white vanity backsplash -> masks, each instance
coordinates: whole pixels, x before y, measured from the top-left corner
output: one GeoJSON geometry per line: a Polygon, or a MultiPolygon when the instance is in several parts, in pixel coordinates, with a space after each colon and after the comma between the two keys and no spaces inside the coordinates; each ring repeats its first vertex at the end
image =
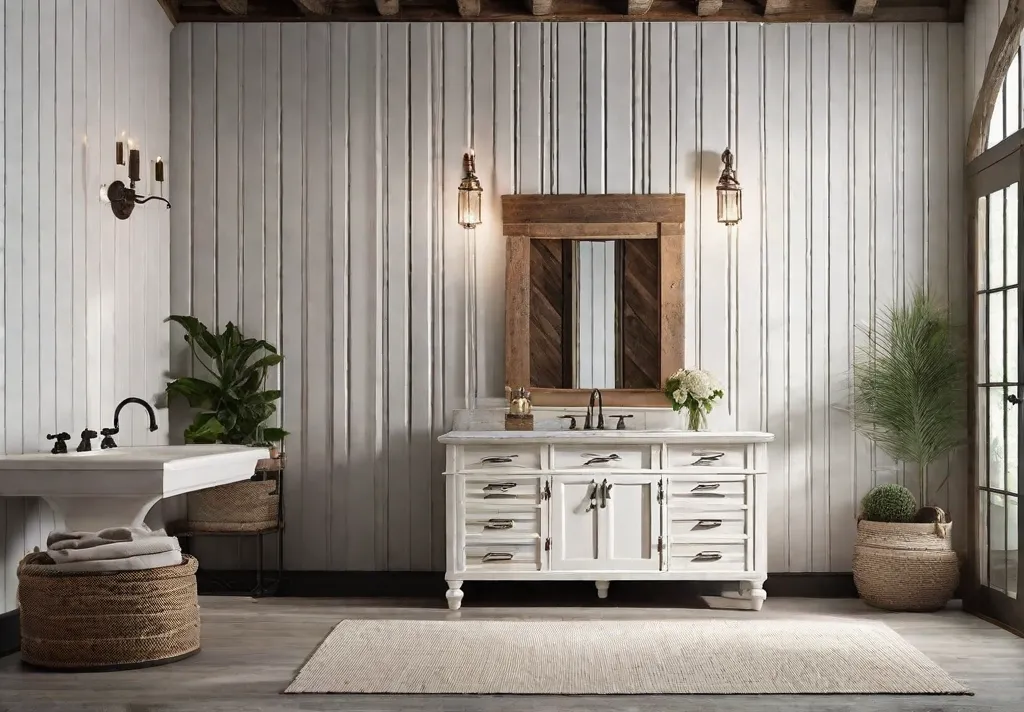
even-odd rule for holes
{"type": "MultiPolygon", "coordinates": [[[[674,412],[669,408],[629,408],[613,406],[604,406],[605,429],[614,430],[619,419],[613,416],[624,415],[632,416],[624,420],[626,430],[657,431],[674,431],[683,429],[683,414],[674,412]]],[[[454,431],[479,430],[504,430],[504,416],[507,411],[504,407],[483,408],[455,410],[453,427],[454,431]]],[[[534,431],[569,430],[571,420],[559,418],[565,415],[576,415],[576,429],[582,429],[586,415],[586,407],[570,408],[543,406],[533,406],[534,431]]],[[[598,417],[595,411],[594,418],[598,417]]]]}

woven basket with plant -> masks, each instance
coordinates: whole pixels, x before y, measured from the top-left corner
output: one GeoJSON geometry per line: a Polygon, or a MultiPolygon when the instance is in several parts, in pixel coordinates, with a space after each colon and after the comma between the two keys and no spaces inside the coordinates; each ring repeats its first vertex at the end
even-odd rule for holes
{"type": "Polygon", "coordinates": [[[948,311],[931,302],[922,292],[916,292],[908,303],[883,310],[859,351],[854,367],[850,413],[854,428],[898,462],[916,464],[920,472],[918,497],[899,484],[884,484],[874,488],[862,499],[853,564],[855,585],[864,601],[884,609],[911,611],[935,610],[944,606],[955,591],[959,577],[958,558],[951,545],[951,524],[940,507],[917,507],[945,485],[946,479],[930,487],[928,466],[962,444],[966,437],[966,370],[962,346],[949,319],[948,311]]]}
{"type": "MultiPolygon", "coordinates": [[[[223,331],[212,332],[196,317],[174,315],[167,319],[182,326],[195,364],[205,372],[204,377],[180,377],[166,385],[168,397],[184,399],[197,412],[184,434],[185,443],[228,443],[272,448],[288,434],[285,430],[266,424],[276,411],[276,403],[281,397],[280,390],[265,389],[269,369],[284,361],[274,346],[264,340],[244,337],[238,327],[229,322],[223,331]]],[[[195,532],[244,532],[265,531],[278,525],[279,499],[279,479],[245,481],[188,493],[188,530],[195,532]]],[[[261,460],[256,469],[279,470],[281,465],[261,460]]]]}

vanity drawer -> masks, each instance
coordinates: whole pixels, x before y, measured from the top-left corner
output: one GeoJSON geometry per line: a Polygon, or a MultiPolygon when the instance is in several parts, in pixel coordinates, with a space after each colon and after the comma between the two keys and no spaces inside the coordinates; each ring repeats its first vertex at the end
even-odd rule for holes
{"type": "Polygon", "coordinates": [[[539,538],[533,541],[499,543],[495,542],[485,544],[468,542],[464,549],[465,559],[465,566],[467,570],[538,570],[540,566],[540,552],[541,542],[539,538]]]}
{"type": "Polygon", "coordinates": [[[742,508],[746,503],[747,482],[745,478],[735,479],[682,477],[670,477],[668,485],[668,504],[670,508],[679,507],[690,509],[709,506],[715,509],[742,508]]]}
{"type": "Polygon", "coordinates": [[[719,447],[713,445],[705,446],[683,445],[669,445],[667,449],[667,456],[666,469],[673,469],[685,467],[707,467],[744,469],[748,467],[752,467],[752,463],[748,463],[746,454],[747,450],[745,446],[738,446],[732,445],[719,447]]]}
{"type": "Polygon", "coordinates": [[[670,545],[670,555],[669,570],[676,571],[742,571],[746,569],[746,543],[709,543],[678,544],[670,545]]]}
{"type": "Polygon", "coordinates": [[[557,446],[554,451],[552,463],[553,470],[596,470],[619,469],[626,470],[651,469],[651,446],[619,446],[613,445],[601,446],[592,444],[588,446],[579,446],[571,447],[557,446]]]}
{"type": "Polygon", "coordinates": [[[746,526],[746,510],[719,512],[670,512],[669,530],[671,543],[719,541],[723,539],[735,539],[745,537],[747,533],[746,526]]]}
{"type": "Polygon", "coordinates": [[[458,454],[457,471],[462,472],[477,472],[537,470],[541,469],[541,446],[519,445],[487,445],[483,446],[463,446],[458,454]]]}
{"type": "Polygon", "coordinates": [[[510,511],[502,509],[489,509],[485,511],[467,511],[465,515],[465,532],[467,536],[480,536],[489,539],[505,539],[535,535],[540,536],[539,508],[533,507],[529,509],[518,511],[510,511]]]}
{"type": "Polygon", "coordinates": [[[477,477],[467,476],[465,482],[465,502],[467,517],[470,512],[489,511],[495,507],[509,507],[518,508],[524,505],[539,505],[541,494],[541,478],[537,476],[510,476],[477,477]]]}

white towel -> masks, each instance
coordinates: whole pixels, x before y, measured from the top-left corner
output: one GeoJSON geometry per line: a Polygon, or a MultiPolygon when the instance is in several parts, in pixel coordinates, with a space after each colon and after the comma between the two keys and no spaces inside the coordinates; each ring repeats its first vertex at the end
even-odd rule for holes
{"type": "Polygon", "coordinates": [[[51,549],[46,552],[57,564],[71,562],[114,560],[163,553],[173,551],[180,551],[180,545],[175,537],[161,536],[150,536],[139,539],[110,543],[79,549],[51,549]]]}
{"type": "Polygon", "coordinates": [[[97,560],[75,561],[64,563],[54,563],[54,569],[58,571],[75,572],[109,572],[143,570],[165,567],[181,564],[183,558],[179,550],[151,554],[146,554],[124,558],[105,560],[97,560]]]}

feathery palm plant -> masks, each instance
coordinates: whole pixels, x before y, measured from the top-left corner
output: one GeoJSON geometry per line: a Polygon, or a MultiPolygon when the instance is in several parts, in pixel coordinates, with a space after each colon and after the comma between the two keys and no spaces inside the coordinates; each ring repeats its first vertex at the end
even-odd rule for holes
{"type": "Polygon", "coordinates": [[[908,304],[886,307],[877,316],[874,330],[864,329],[868,341],[859,348],[853,371],[851,414],[853,427],[898,461],[918,463],[921,469],[919,502],[925,504],[928,493],[927,466],[966,440],[966,367],[961,340],[957,336],[947,310],[932,302],[918,289],[908,304]]]}

